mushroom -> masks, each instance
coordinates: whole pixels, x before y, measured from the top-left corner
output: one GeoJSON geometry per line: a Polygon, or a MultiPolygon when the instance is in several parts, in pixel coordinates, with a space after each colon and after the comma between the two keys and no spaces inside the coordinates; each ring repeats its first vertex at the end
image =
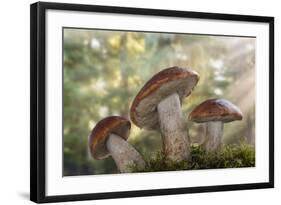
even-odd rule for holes
{"type": "Polygon", "coordinates": [[[230,102],[224,99],[210,99],[205,101],[199,105],[190,113],[189,118],[192,121],[199,123],[205,123],[205,140],[203,146],[206,151],[216,151],[220,149],[222,145],[222,141],[224,124],[233,121],[238,120],[242,120],[243,115],[240,109],[236,106],[230,102]]]}
{"type": "Polygon", "coordinates": [[[175,161],[190,160],[190,140],[188,134],[187,126],[184,121],[181,109],[181,104],[184,98],[191,94],[192,90],[199,80],[199,75],[195,72],[189,69],[185,69],[177,67],[171,67],[161,71],[155,75],[144,85],[135,98],[131,106],[130,115],[131,119],[138,127],[150,130],[155,130],[160,129],[162,137],[164,154],[166,159],[175,161]]]}
{"type": "Polygon", "coordinates": [[[142,157],[127,141],[131,124],[126,118],[118,116],[111,116],[105,118],[97,123],[96,127],[92,131],[89,137],[89,147],[93,158],[98,160],[106,158],[111,155],[115,162],[120,172],[132,172],[132,168],[133,166],[141,169],[145,167],[145,163],[142,157]]]}

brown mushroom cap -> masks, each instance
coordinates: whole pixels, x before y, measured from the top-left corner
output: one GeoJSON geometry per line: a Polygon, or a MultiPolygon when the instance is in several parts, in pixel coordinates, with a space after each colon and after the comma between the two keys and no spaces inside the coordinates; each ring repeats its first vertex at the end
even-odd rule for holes
{"type": "Polygon", "coordinates": [[[157,106],[161,100],[174,93],[178,93],[181,102],[185,97],[189,95],[194,87],[197,83],[199,79],[199,75],[195,72],[189,69],[185,69],[177,67],[171,67],[163,70],[158,73],[151,78],[143,87],[139,92],[135,98],[133,102],[131,107],[130,114],[131,119],[138,127],[142,128],[144,127],[148,129],[157,129],[159,125],[158,122],[157,106]]]}
{"type": "Polygon", "coordinates": [[[189,118],[191,120],[198,123],[203,123],[209,121],[221,121],[225,123],[237,120],[242,120],[243,116],[243,115],[240,109],[236,106],[230,102],[224,99],[211,99],[205,101],[199,105],[190,113],[189,118]]]}
{"type": "Polygon", "coordinates": [[[109,156],[110,155],[107,149],[106,145],[106,141],[110,133],[115,134],[121,137],[125,140],[127,140],[131,126],[131,124],[129,120],[123,117],[117,116],[111,116],[105,118],[97,123],[95,127],[92,131],[89,137],[89,147],[93,158],[98,159],[103,159],[109,156]]]}

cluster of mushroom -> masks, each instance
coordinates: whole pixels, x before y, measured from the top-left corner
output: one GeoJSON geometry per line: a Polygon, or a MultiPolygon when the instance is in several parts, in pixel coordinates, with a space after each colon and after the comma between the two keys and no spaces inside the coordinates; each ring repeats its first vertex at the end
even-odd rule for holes
{"type": "MultiPolygon", "coordinates": [[[[178,161],[187,161],[191,159],[191,144],[186,121],[183,116],[181,108],[182,103],[185,97],[189,96],[199,80],[199,75],[194,71],[177,67],[172,67],[163,70],[152,77],[143,87],[136,96],[132,104],[130,111],[130,117],[132,122],[138,127],[149,130],[159,130],[161,134],[163,143],[163,152],[167,160],[178,161]]],[[[140,154],[126,141],[129,135],[131,125],[130,121],[123,117],[115,116],[110,116],[100,121],[93,130],[89,138],[89,145],[93,158],[98,159],[103,159],[111,155],[115,162],[120,172],[132,172],[131,167],[137,167],[141,169],[145,167],[145,162],[140,154]]],[[[242,119],[242,114],[238,107],[224,99],[212,99],[205,101],[196,107],[189,115],[189,120],[199,123],[205,123],[206,132],[205,141],[203,147],[208,151],[219,150],[222,144],[223,124],[229,122],[242,119]]]]}

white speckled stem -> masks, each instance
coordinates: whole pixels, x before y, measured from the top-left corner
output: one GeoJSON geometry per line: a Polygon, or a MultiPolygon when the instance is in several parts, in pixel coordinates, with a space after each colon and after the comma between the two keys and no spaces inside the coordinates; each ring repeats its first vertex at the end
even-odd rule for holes
{"type": "Polygon", "coordinates": [[[219,121],[209,121],[211,122],[206,122],[206,134],[205,141],[203,144],[204,149],[207,151],[216,151],[220,150],[222,146],[222,142],[223,130],[224,126],[223,122],[219,121]]]}
{"type": "Polygon", "coordinates": [[[110,134],[107,140],[106,144],[107,148],[115,162],[120,172],[124,173],[128,172],[132,172],[132,167],[136,167],[139,169],[143,169],[145,166],[145,162],[142,157],[127,141],[115,134],[110,134]]]}
{"type": "Polygon", "coordinates": [[[163,148],[166,158],[170,160],[176,161],[189,160],[191,156],[190,155],[190,140],[188,135],[188,131],[187,127],[184,122],[181,109],[181,105],[179,97],[180,96],[176,93],[170,95],[164,99],[159,103],[157,107],[158,111],[158,115],[160,126],[163,142],[163,148]]]}

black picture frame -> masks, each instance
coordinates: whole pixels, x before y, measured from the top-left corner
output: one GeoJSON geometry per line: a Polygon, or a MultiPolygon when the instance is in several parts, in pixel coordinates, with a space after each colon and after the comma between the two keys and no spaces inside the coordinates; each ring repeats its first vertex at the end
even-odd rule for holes
{"type": "Polygon", "coordinates": [[[163,195],[221,191],[269,188],[274,188],[274,17],[256,16],[196,12],[136,8],[116,7],[91,5],[56,3],[39,2],[30,5],[30,200],[38,203],[67,201],[84,200],[91,200],[115,198],[132,197],[163,195]],[[45,77],[46,69],[45,65],[46,61],[45,57],[46,19],[46,12],[48,9],[59,10],[110,13],[116,13],[132,15],[143,15],[187,18],[204,19],[256,22],[260,22],[269,24],[269,110],[269,178],[269,182],[242,184],[235,184],[215,186],[209,186],[185,188],[176,188],[152,190],[129,191],[119,192],[96,193],[68,195],[50,196],[46,196],[46,178],[45,180],[46,172],[45,158],[46,134],[45,120],[46,112],[46,84],[45,77]]]}

